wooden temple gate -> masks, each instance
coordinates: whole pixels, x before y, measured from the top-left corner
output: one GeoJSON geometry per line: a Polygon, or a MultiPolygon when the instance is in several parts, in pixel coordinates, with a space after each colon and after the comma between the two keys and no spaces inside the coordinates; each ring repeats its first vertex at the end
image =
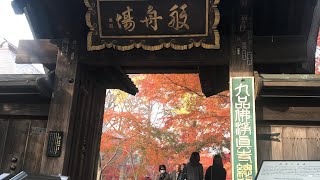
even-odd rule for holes
{"type": "MultiPolygon", "coordinates": [[[[16,63],[42,63],[50,73],[43,76],[0,76],[0,172],[9,172],[16,173],[22,170],[34,174],[56,175],[61,174],[69,176],[73,179],[95,179],[96,175],[104,105],[105,89],[120,89],[134,95],[138,90],[127,75],[134,73],[199,73],[202,88],[205,95],[210,96],[228,89],[229,77],[241,77],[246,76],[255,77],[257,146],[258,165],[262,160],[275,159],[302,159],[319,160],[320,105],[319,100],[320,77],[314,74],[314,57],[319,24],[320,3],[316,0],[300,1],[290,0],[278,1],[258,0],[216,1],[203,0],[208,7],[210,31],[209,43],[201,40],[190,45],[182,44],[190,41],[182,38],[182,42],[175,44],[150,45],[144,44],[125,45],[120,41],[116,44],[108,39],[98,40],[95,33],[97,25],[94,21],[98,1],[84,0],[54,0],[30,1],[14,0],[12,4],[17,15],[25,12],[36,40],[28,41],[20,41],[16,59],[16,63]],[[162,46],[169,48],[160,50],[162,46]],[[126,51],[134,47],[139,48],[126,51]]],[[[109,19],[105,19],[109,28],[122,25],[109,19]]],[[[182,12],[187,7],[181,6],[182,12]]]]}

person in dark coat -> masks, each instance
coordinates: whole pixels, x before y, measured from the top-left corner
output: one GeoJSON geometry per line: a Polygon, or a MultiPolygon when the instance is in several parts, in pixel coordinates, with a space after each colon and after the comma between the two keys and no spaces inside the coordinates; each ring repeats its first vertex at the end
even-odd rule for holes
{"type": "Polygon", "coordinates": [[[206,171],[205,176],[205,180],[226,180],[226,170],[224,169],[222,159],[220,155],[215,155],[213,161],[213,165],[209,167],[206,171]]]}
{"type": "Polygon", "coordinates": [[[185,168],[184,167],[184,172],[186,175],[186,177],[183,177],[184,179],[189,180],[203,180],[203,175],[204,177],[203,171],[203,167],[201,163],[200,162],[200,156],[199,152],[193,152],[191,155],[190,160],[187,164],[185,168]]]}
{"type": "Polygon", "coordinates": [[[178,163],[176,166],[175,164],[175,170],[170,173],[170,180],[180,180],[181,172],[181,167],[178,163]]]}
{"type": "Polygon", "coordinates": [[[170,180],[170,176],[169,175],[166,171],[166,166],[164,165],[160,165],[159,167],[159,171],[160,173],[158,179],[159,180],[170,180]]]}
{"type": "Polygon", "coordinates": [[[186,165],[184,162],[183,165],[182,163],[180,167],[181,171],[181,174],[179,180],[186,180],[186,175],[187,177],[186,173],[186,170],[184,169],[186,166],[186,165]]]}

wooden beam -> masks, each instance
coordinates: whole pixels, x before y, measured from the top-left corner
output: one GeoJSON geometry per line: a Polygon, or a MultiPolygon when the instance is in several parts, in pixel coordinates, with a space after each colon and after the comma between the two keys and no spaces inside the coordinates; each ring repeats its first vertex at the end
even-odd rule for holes
{"type": "MultiPolygon", "coordinates": [[[[99,51],[91,52],[87,52],[81,55],[80,63],[87,64],[98,66],[129,66],[133,67],[148,66],[158,67],[169,66],[184,67],[182,66],[209,65],[221,65],[229,63],[228,62],[227,58],[229,55],[226,50],[229,49],[227,41],[223,41],[224,37],[221,37],[221,50],[208,50],[200,48],[194,48],[187,51],[178,51],[170,49],[165,49],[158,51],[146,51],[141,49],[137,49],[123,52],[112,49],[107,49],[99,51]]],[[[83,52],[87,51],[83,48],[83,52]]]]}
{"type": "Polygon", "coordinates": [[[310,97],[279,97],[275,96],[273,97],[263,97],[259,98],[256,102],[257,106],[266,106],[271,107],[275,105],[283,107],[320,107],[320,98],[310,97]]]}
{"type": "Polygon", "coordinates": [[[316,74],[260,74],[260,76],[265,80],[269,80],[267,79],[274,80],[280,80],[278,81],[287,80],[292,80],[309,81],[320,81],[320,75],[316,74]]]}
{"type": "Polygon", "coordinates": [[[259,98],[257,102],[257,120],[280,121],[320,121],[320,77],[319,75],[305,74],[259,74],[263,82],[263,89],[259,98]]]}
{"type": "Polygon", "coordinates": [[[131,80],[127,74],[123,72],[123,70],[119,67],[106,67],[104,68],[100,68],[96,70],[98,72],[94,73],[98,75],[96,77],[98,82],[106,89],[119,89],[124,91],[132,95],[136,95],[137,92],[138,94],[138,89],[135,85],[131,80]]]}
{"type": "Polygon", "coordinates": [[[0,74],[0,87],[10,87],[8,86],[15,87],[15,86],[18,87],[24,86],[27,87],[35,86],[36,84],[36,80],[37,78],[45,76],[46,75],[40,74],[31,74],[33,75],[25,74],[0,74]]]}
{"type": "Polygon", "coordinates": [[[293,127],[302,126],[307,128],[311,127],[311,128],[316,126],[320,126],[320,121],[296,121],[278,120],[273,120],[263,121],[257,120],[257,127],[262,126],[270,126],[268,125],[275,126],[279,126],[288,127],[292,126],[293,127]]]}
{"type": "Polygon", "coordinates": [[[281,81],[283,82],[279,81],[263,81],[263,86],[266,87],[320,87],[320,81],[311,81],[307,82],[295,81],[281,81]]]}
{"type": "Polygon", "coordinates": [[[50,103],[50,99],[47,98],[42,96],[39,93],[35,94],[22,93],[20,94],[14,93],[16,94],[0,94],[0,102],[3,103],[16,103],[29,104],[33,104],[37,103],[42,104],[48,104],[50,103]]]}
{"type": "MultiPolygon", "coordinates": [[[[81,56],[80,62],[86,64],[107,66],[112,65],[131,66],[133,65],[138,66],[153,65],[151,66],[175,65],[180,64],[180,66],[191,64],[193,65],[197,63],[202,64],[208,64],[212,63],[217,64],[225,64],[225,55],[228,55],[222,50],[217,50],[213,51],[196,48],[189,51],[176,51],[167,49],[162,51],[152,52],[140,50],[141,49],[125,52],[121,52],[113,50],[104,50],[97,52],[90,52],[86,53],[81,56]],[[207,57],[211,57],[215,61],[208,61],[207,57]],[[180,56],[184,58],[184,62],[182,65],[180,56]]],[[[27,64],[31,63],[54,64],[56,63],[56,58],[58,49],[55,45],[51,44],[49,40],[22,40],[19,44],[16,61],[16,63],[27,64]]],[[[86,49],[83,50],[85,53],[86,49]]]]}
{"type": "Polygon", "coordinates": [[[289,107],[277,106],[276,104],[271,107],[269,106],[257,107],[257,111],[260,113],[257,113],[257,119],[258,121],[263,120],[276,120],[297,121],[320,121],[320,107],[295,107],[287,106],[289,107]]]}
{"type": "Polygon", "coordinates": [[[125,73],[130,74],[162,74],[160,73],[169,74],[173,74],[171,73],[177,74],[182,73],[180,74],[193,73],[197,73],[199,72],[199,68],[198,67],[193,65],[189,66],[185,65],[187,66],[178,66],[180,67],[174,66],[160,66],[156,67],[152,66],[142,66],[138,67],[134,66],[121,66],[121,67],[125,73]]]}
{"type": "Polygon", "coordinates": [[[318,86],[320,89],[320,75],[310,74],[260,74],[260,75],[262,78],[264,87],[313,87],[317,88],[318,86]]]}
{"type": "Polygon", "coordinates": [[[40,75],[24,75],[12,74],[6,75],[2,74],[4,75],[0,75],[0,102],[5,103],[12,103],[14,102],[19,103],[32,104],[37,103],[41,104],[50,102],[50,98],[47,98],[43,96],[41,90],[38,85],[36,80],[41,77],[45,77],[46,76],[42,74],[40,75]]]}
{"type": "Polygon", "coordinates": [[[21,116],[19,115],[28,116],[48,116],[49,108],[49,104],[32,104],[14,103],[0,103],[0,115],[6,115],[21,116]]]}
{"type": "Polygon", "coordinates": [[[276,97],[280,98],[281,97],[289,97],[296,98],[301,97],[320,98],[320,75],[302,74],[260,74],[261,79],[262,83],[262,90],[260,94],[260,97],[276,97]]]}
{"type": "MultiPolygon", "coordinates": [[[[79,62],[86,64],[97,66],[123,66],[125,71],[132,69],[136,72],[144,72],[144,67],[165,69],[168,66],[180,68],[185,67],[189,67],[223,65],[228,65],[230,54],[228,53],[230,50],[226,37],[221,37],[221,50],[206,50],[198,48],[192,49],[188,51],[176,51],[168,49],[154,52],[143,51],[139,49],[126,52],[121,52],[113,50],[104,50],[92,53],[90,52],[82,54],[80,58],[79,62]]],[[[274,36],[262,37],[254,36],[253,40],[255,47],[254,51],[256,64],[264,64],[301,63],[307,61],[306,47],[306,39],[301,36],[274,36]]],[[[23,40],[19,44],[16,62],[21,64],[36,63],[40,63],[49,65],[56,63],[57,47],[48,40],[23,40]]],[[[86,52],[86,48],[82,50],[86,52]]]]}
{"type": "Polygon", "coordinates": [[[286,87],[287,88],[277,87],[275,86],[271,88],[266,88],[262,89],[261,94],[260,92],[260,97],[265,98],[310,98],[319,99],[320,97],[320,87],[314,88],[310,88],[306,87],[302,88],[298,88],[292,87],[294,88],[286,87]]]}
{"type": "Polygon", "coordinates": [[[30,64],[34,63],[45,64],[55,64],[57,59],[58,49],[58,47],[50,42],[50,40],[42,39],[38,40],[21,40],[19,41],[19,45],[17,51],[16,59],[16,63],[21,64],[30,64]]]}

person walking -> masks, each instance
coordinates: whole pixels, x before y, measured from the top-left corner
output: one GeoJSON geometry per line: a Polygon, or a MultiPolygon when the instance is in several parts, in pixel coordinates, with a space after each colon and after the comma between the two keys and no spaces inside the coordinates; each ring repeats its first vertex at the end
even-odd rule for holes
{"type": "Polygon", "coordinates": [[[175,165],[175,170],[170,173],[170,180],[180,180],[181,172],[181,166],[178,164],[175,165]]]}
{"type": "Polygon", "coordinates": [[[222,157],[219,155],[215,155],[213,161],[213,165],[209,167],[206,171],[205,176],[205,180],[226,180],[226,171],[223,166],[222,157]]]}
{"type": "Polygon", "coordinates": [[[181,164],[180,168],[181,174],[179,180],[186,180],[187,175],[186,174],[186,169],[185,171],[186,164],[184,163],[182,164],[181,164]]]}
{"type": "Polygon", "coordinates": [[[159,180],[170,180],[170,176],[169,175],[166,171],[166,166],[164,165],[160,165],[159,167],[159,171],[160,173],[158,179],[159,180]]]}
{"type": "Polygon", "coordinates": [[[184,172],[186,175],[186,177],[183,177],[184,179],[189,180],[203,180],[204,175],[203,172],[203,167],[201,163],[200,162],[200,156],[199,152],[193,152],[191,155],[190,160],[187,164],[185,168],[184,167],[184,172]]]}

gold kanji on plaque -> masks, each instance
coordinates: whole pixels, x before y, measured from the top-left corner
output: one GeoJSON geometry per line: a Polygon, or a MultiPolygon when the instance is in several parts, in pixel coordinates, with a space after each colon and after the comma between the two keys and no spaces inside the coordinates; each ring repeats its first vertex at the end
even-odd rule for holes
{"type": "Polygon", "coordinates": [[[127,10],[123,12],[122,11],[122,15],[118,14],[117,13],[117,17],[116,19],[119,29],[122,29],[122,25],[125,30],[130,32],[134,30],[135,28],[135,23],[132,16],[131,17],[131,12],[133,12],[133,9],[128,6],[127,5],[127,10]]]}
{"type": "Polygon", "coordinates": [[[148,17],[147,15],[144,20],[140,20],[141,23],[145,23],[148,28],[149,26],[150,25],[153,30],[156,31],[158,30],[158,20],[162,20],[163,19],[162,16],[158,16],[158,14],[156,10],[154,10],[153,6],[149,5],[147,13],[148,17]]]}
{"type": "Polygon", "coordinates": [[[183,28],[189,29],[189,25],[187,23],[188,15],[186,11],[187,5],[188,4],[183,4],[183,5],[179,7],[178,5],[174,5],[170,10],[171,14],[170,13],[171,20],[168,24],[168,26],[178,31],[179,30],[183,28]],[[179,10],[179,8],[180,9],[180,13],[179,10]]]}

